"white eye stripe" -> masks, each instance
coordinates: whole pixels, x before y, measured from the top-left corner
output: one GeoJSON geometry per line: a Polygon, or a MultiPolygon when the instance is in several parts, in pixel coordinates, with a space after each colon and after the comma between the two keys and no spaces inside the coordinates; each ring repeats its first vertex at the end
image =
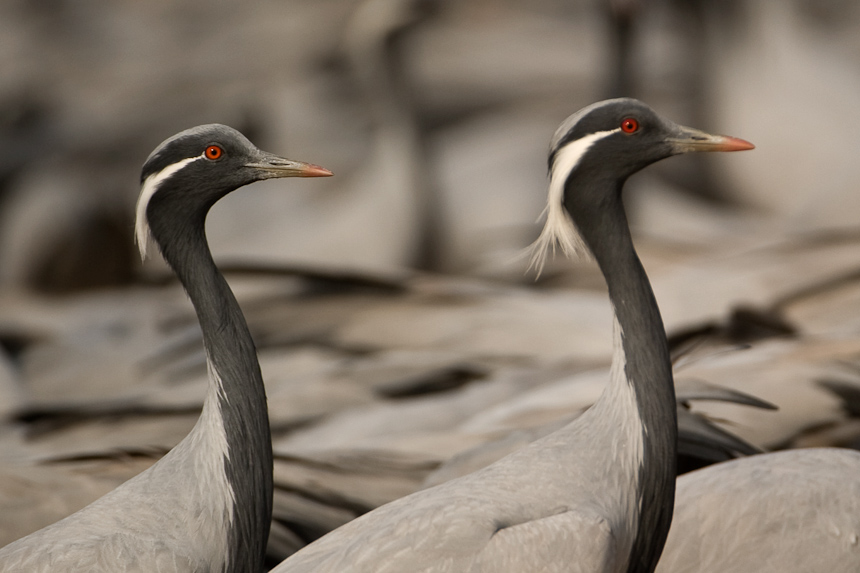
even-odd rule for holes
{"type": "Polygon", "coordinates": [[[557,180],[561,181],[561,186],[563,189],[563,184],[591,146],[598,141],[613,134],[622,131],[620,127],[614,129],[592,133],[568,143],[557,151],[550,175],[552,193],[552,181],[557,180]]]}
{"type": "Polygon", "coordinates": [[[150,235],[150,230],[146,215],[146,211],[149,201],[165,180],[189,164],[205,157],[205,153],[201,155],[184,159],[168,166],[158,172],[148,176],[141,186],[141,190],[136,208],[135,236],[142,260],[146,258],[147,247],[150,235]]]}
{"type": "Polygon", "coordinates": [[[563,205],[565,183],[591,146],[598,141],[620,131],[620,127],[615,129],[593,133],[572,141],[557,151],[551,169],[547,205],[542,214],[546,215],[545,225],[540,235],[531,247],[532,254],[530,264],[540,274],[545,264],[549,251],[555,251],[556,245],[560,246],[565,255],[577,254],[587,257],[588,249],[563,205]]]}

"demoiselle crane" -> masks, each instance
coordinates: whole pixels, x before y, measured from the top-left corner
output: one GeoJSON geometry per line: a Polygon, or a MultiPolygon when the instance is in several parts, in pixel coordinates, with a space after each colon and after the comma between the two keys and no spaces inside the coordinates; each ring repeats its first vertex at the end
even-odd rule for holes
{"type": "Polygon", "coordinates": [[[218,199],[246,184],[270,178],[330,176],[331,172],[314,165],[287,160],[259,150],[240,133],[226,126],[213,124],[189,129],[166,140],[153,151],[142,168],[140,197],[137,208],[136,234],[142,256],[146,255],[148,238],[152,236],[187,292],[200,321],[209,370],[209,388],[199,420],[188,436],[152,467],[75,514],[0,549],[0,572],[101,572],[146,571],[175,572],[223,571],[257,573],[262,569],[272,510],[272,454],[265,393],[253,341],[231,290],[213,262],[206,240],[204,226],[208,210],[218,199]]]}
{"type": "Polygon", "coordinates": [[[662,573],[701,573],[718,571],[726,573],[762,572],[803,573],[818,571],[833,573],[854,573],[860,569],[860,455],[857,451],[837,448],[818,448],[780,451],[717,464],[679,477],[674,519],[657,572],[662,573]]]}
{"type": "Polygon", "coordinates": [[[533,571],[584,571],[615,572],[654,571],[670,526],[675,485],[676,409],[671,367],[663,325],[649,282],[634,250],[621,199],[622,185],[631,174],[661,159],[685,152],[746,150],[754,146],[740,139],[711,135],[664,120],[643,103],[627,98],[595,103],[570,116],[558,129],[551,143],[549,196],[546,226],[536,245],[538,268],[547,249],[559,243],[565,251],[590,250],[604,274],[615,313],[615,351],[609,384],[595,405],[572,423],[479,471],[389,503],[342,526],[282,562],[274,572],[533,571]]]}

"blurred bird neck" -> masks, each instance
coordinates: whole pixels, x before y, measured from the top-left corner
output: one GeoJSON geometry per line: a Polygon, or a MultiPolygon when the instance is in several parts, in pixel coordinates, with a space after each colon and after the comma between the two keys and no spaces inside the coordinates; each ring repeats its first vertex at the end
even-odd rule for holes
{"type": "Polygon", "coordinates": [[[354,75],[361,85],[374,123],[377,160],[385,169],[389,188],[398,198],[407,193],[411,214],[408,231],[414,244],[408,250],[406,264],[424,270],[438,270],[441,263],[439,250],[441,227],[440,208],[431,188],[430,178],[423,159],[427,154],[414,108],[414,95],[409,85],[403,50],[404,30],[388,33],[382,40],[360,42],[351,52],[354,75]]]}

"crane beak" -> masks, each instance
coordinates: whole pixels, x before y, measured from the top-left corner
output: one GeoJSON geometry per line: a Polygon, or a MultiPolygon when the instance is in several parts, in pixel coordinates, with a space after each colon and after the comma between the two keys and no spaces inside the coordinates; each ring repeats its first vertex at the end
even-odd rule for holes
{"type": "Polygon", "coordinates": [[[247,164],[244,166],[253,169],[257,171],[261,179],[265,179],[289,177],[324,177],[333,176],[332,172],[318,165],[291,160],[269,154],[263,153],[261,157],[256,161],[247,164]]]}
{"type": "Polygon", "coordinates": [[[714,135],[695,129],[682,126],[678,126],[677,134],[667,139],[674,152],[678,154],[693,152],[724,151],[741,151],[754,149],[754,145],[742,139],[726,136],[714,135]]]}

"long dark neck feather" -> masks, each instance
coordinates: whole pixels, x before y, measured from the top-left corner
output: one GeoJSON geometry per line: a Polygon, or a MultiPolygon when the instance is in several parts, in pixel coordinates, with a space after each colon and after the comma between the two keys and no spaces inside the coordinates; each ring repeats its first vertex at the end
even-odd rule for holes
{"type": "Polygon", "coordinates": [[[158,209],[156,214],[150,205],[148,216],[153,234],[168,262],[185,288],[198,316],[208,357],[221,382],[220,407],[228,444],[228,454],[224,461],[224,470],[234,492],[233,522],[228,526],[228,558],[224,571],[258,573],[262,570],[272,511],[272,450],[265,391],[254,344],[240,308],[232,292],[214,263],[204,234],[205,212],[199,214],[196,220],[173,214],[181,211],[167,207],[158,209]]]}
{"type": "Polygon", "coordinates": [[[565,205],[604,274],[617,319],[622,331],[622,343],[626,361],[625,372],[635,394],[642,425],[643,463],[639,470],[639,497],[641,513],[627,568],[628,573],[650,573],[654,571],[668,533],[673,510],[677,456],[677,414],[671,364],[663,323],[647,276],[635,251],[621,200],[621,182],[607,181],[584,181],[573,176],[566,186],[565,205]],[[581,201],[584,188],[589,197],[581,201]]]}

